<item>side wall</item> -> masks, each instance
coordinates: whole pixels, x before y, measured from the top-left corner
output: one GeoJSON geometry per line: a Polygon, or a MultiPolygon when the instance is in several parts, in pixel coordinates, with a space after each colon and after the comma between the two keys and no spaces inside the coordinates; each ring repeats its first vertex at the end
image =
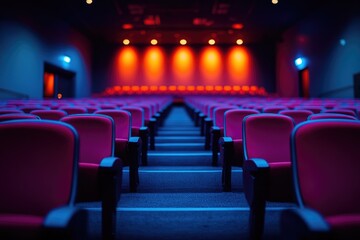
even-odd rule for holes
{"type": "Polygon", "coordinates": [[[277,65],[276,69],[277,77],[277,89],[279,96],[288,97],[294,97],[298,96],[298,71],[294,64],[294,60],[298,57],[303,57],[307,59],[310,78],[310,97],[340,97],[351,98],[354,96],[353,83],[353,74],[360,72],[360,14],[353,9],[348,9],[345,7],[338,6],[331,9],[325,9],[321,12],[307,18],[285,32],[282,42],[278,44],[277,53],[277,65]]]}
{"type": "Polygon", "coordinates": [[[43,95],[43,83],[44,63],[47,62],[65,69],[70,70],[76,73],[75,86],[75,97],[86,97],[91,95],[91,44],[84,35],[71,28],[62,21],[57,21],[43,13],[39,14],[35,17],[24,14],[20,17],[15,17],[8,13],[7,16],[0,18],[0,88],[27,95],[30,98],[42,99],[43,95]],[[71,59],[71,62],[67,64],[62,61],[61,56],[68,55],[71,59]]]}

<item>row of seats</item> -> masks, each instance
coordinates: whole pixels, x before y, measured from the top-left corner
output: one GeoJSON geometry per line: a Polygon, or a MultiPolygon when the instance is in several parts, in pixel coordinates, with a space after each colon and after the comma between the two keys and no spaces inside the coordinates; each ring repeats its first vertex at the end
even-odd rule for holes
{"type": "MultiPolygon", "coordinates": [[[[341,112],[334,109],[324,112],[315,113],[308,109],[285,109],[281,107],[273,107],[276,111],[266,111],[265,107],[261,112],[257,109],[241,108],[237,105],[208,104],[208,113],[212,119],[212,128],[205,128],[210,120],[198,109],[194,109],[194,104],[188,104],[189,111],[193,116],[197,114],[199,119],[204,119],[204,132],[211,130],[213,157],[212,162],[215,166],[218,149],[223,170],[222,177],[223,191],[231,191],[231,167],[235,165],[243,168],[243,180],[245,196],[250,208],[249,226],[251,239],[261,239],[263,233],[266,206],[266,202],[298,202],[299,208],[289,210],[282,213],[282,232],[285,239],[316,239],[321,236],[321,239],[343,239],[348,236],[354,239],[360,235],[360,214],[359,210],[360,188],[352,184],[360,180],[357,173],[360,169],[360,154],[355,143],[360,142],[360,122],[353,110],[341,112]]],[[[205,142],[205,149],[209,143],[205,142]]]]}
{"type": "MultiPolygon", "coordinates": [[[[131,121],[136,121],[136,112],[131,111],[140,108],[133,106],[122,106],[122,109],[104,109],[89,113],[76,114],[67,112],[54,121],[45,119],[53,113],[64,113],[63,110],[51,109],[33,110],[28,113],[8,113],[0,115],[0,143],[2,147],[0,155],[0,190],[3,194],[0,203],[0,237],[6,239],[84,239],[87,232],[86,227],[86,211],[75,206],[81,202],[101,201],[102,211],[102,239],[114,239],[116,226],[116,208],[120,195],[122,175],[122,167],[128,165],[130,173],[129,178],[130,191],[135,192],[139,181],[138,168],[141,161],[146,166],[146,158],[142,158],[142,150],[141,131],[147,132],[143,122],[139,128],[132,128],[131,121]],[[135,136],[136,132],[140,135],[135,136]]],[[[147,157],[147,151],[143,156],[147,157]]]]}

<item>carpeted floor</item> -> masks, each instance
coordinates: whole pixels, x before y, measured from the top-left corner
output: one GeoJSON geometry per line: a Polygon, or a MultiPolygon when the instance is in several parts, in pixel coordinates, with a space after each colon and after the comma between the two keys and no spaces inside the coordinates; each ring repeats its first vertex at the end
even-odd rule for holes
{"type": "MultiPolygon", "coordinates": [[[[237,239],[248,239],[248,221],[249,209],[242,190],[242,173],[241,168],[234,168],[232,176],[233,191],[228,193],[222,192],[221,185],[221,167],[211,167],[211,151],[204,151],[204,137],[200,136],[200,129],[194,125],[183,106],[173,106],[163,126],[159,128],[156,140],[156,150],[149,151],[148,160],[149,166],[139,167],[140,183],[137,193],[129,193],[128,188],[128,168],[124,169],[123,178],[122,195],[118,205],[117,224],[117,239],[200,239],[204,240],[220,239],[224,240],[237,239]]],[[[264,239],[279,239],[279,215],[282,209],[292,207],[292,204],[281,204],[269,203],[267,206],[264,239]]],[[[100,203],[82,204],[89,209],[89,239],[100,239],[101,215],[100,203]]]]}

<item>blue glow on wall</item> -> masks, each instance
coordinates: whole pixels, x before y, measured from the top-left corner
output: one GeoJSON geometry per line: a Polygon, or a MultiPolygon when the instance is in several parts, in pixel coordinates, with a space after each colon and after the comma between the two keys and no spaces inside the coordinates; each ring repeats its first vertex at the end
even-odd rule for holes
{"type": "Polygon", "coordinates": [[[300,70],[301,70],[307,67],[307,63],[306,59],[302,57],[297,57],[299,58],[296,58],[294,62],[297,69],[300,70]]]}

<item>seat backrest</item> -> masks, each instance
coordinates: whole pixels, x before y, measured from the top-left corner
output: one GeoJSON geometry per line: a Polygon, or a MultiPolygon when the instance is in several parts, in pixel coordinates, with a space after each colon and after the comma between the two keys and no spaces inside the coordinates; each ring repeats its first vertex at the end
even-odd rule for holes
{"type": "Polygon", "coordinates": [[[115,139],[114,128],[114,122],[112,118],[108,116],[104,115],[96,114],[75,114],[69,115],[60,120],[71,125],[75,128],[79,135],[80,141],[80,148],[79,163],[86,163],[99,164],[103,158],[107,157],[114,156],[114,143],[115,139]]]}
{"type": "Polygon", "coordinates": [[[19,109],[23,111],[25,113],[29,113],[34,110],[43,110],[50,109],[49,107],[45,106],[41,106],[33,105],[35,106],[29,105],[22,105],[24,106],[19,106],[19,109]]]}
{"type": "Polygon", "coordinates": [[[0,109],[0,115],[6,114],[19,113],[24,113],[22,110],[18,109],[0,109]]]}
{"type": "Polygon", "coordinates": [[[58,110],[62,110],[65,111],[68,115],[75,114],[80,114],[87,113],[87,108],[79,106],[62,106],[58,108],[60,109],[58,110]]]}
{"type": "Polygon", "coordinates": [[[37,115],[26,113],[9,113],[11,114],[6,114],[0,115],[0,122],[12,120],[23,119],[36,119],[40,120],[40,119],[37,115]]]}
{"type": "Polygon", "coordinates": [[[238,109],[233,106],[224,106],[220,107],[216,107],[213,111],[214,111],[213,115],[214,117],[213,121],[213,125],[218,127],[222,129],[224,128],[224,115],[226,111],[233,109],[238,109]]]}
{"type": "Polygon", "coordinates": [[[129,139],[131,135],[131,115],[128,111],[122,110],[99,110],[94,113],[96,114],[101,114],[109,116],[113,118],[115,125],[115,137],[118,139],[129,139]]]}
{"type": "Polygon", "coordinates": [[[74,128],[67,124],[56,121],[20,120],[14,120],[0,123],[0,143],[1,147],[0,156],[0,212],[2,213],[44,216],[52,209],[67,204],[73,204],[75,200],[77,173],[78,149],[78,137],[74,128]]]}
{"type": "Polygon", "coordinates": [[[316,114],[312,114],[308,116],[308,120],[328,119],[343,119],[356,120],[357,118],[353,116],[344,114],[334,113],[318,113],[316,114]]]}
{"type": "Polygon", "coordinates": [[[266,108],[265,106],[262,110],[263,113],[278,113],[283,110],[286,110],[289,109],[285,106],[267,106],[266,108]]]}
{"type": "Polygon", "coordinates": [[[245,117],[243,121],[243,139],[245,160],[253,158],[264,158],[268,163],[279,162],[290,162],[290,136],[294,126],[294,122],[292,118],[284,115],[276,114],[264,113],[262,114],[254,114],[245,117]]]}
{"type": "Polygon", "coordinates": [[[299,125],[294,129],[291,139],[292,158],[296,193],[298,201],[301,206],[306,206],[315,209],[326,216],[345,214],[360,213],[360,176],[359,172],[360,168],[360,153],[359,149],[360,137],[360,121],[337,119],[323,119],[305,122],[299,125]]]}
{"type": "Polygon", "coordinates": [[[66,112],[62,110],[57,110],[54,109],[50,110],[34,110],[29,113],[39,116],[41,119],[54,120],[59,120],[63,117],[67,115],[67,113],[66,112]]]}
{"type": "Polygon", "coordinates": [[[335,109],[328,109],[322,112],[327,113],[335,113],[349,115],[357,118],[357,115],[355,111],[350,109],[344,109],[339,108],[335,109]]]}
{"type": "Polygon", "coordinates": [[[224,136],[229,137],[233,139],[242,139],[243,135],[242,122],[244,118],[245,117],[251,114],[257,114],[260,112],[259,111],[252,109],[233,109],[225,112],[224,117],[224,136]]]}
{"type": "Polygon", "coordinates": [[[278,113],[281,114],[292,117],[296,125],[302,122],[307,121],[308,117],[309,116],[314,113],[312,111],[303,109],[294,109],[290,110],[283,110],[278,113]]]}
{"type": "Polygon", "coordinates": [[[119,109],[121,109],[130,112],[132,121],[132,127],[135,127],[139,128],[143,126],[144,126],[145,121],[144,116],[144,111],[141,107],[131,106],[124,106],[119,109]]]}

